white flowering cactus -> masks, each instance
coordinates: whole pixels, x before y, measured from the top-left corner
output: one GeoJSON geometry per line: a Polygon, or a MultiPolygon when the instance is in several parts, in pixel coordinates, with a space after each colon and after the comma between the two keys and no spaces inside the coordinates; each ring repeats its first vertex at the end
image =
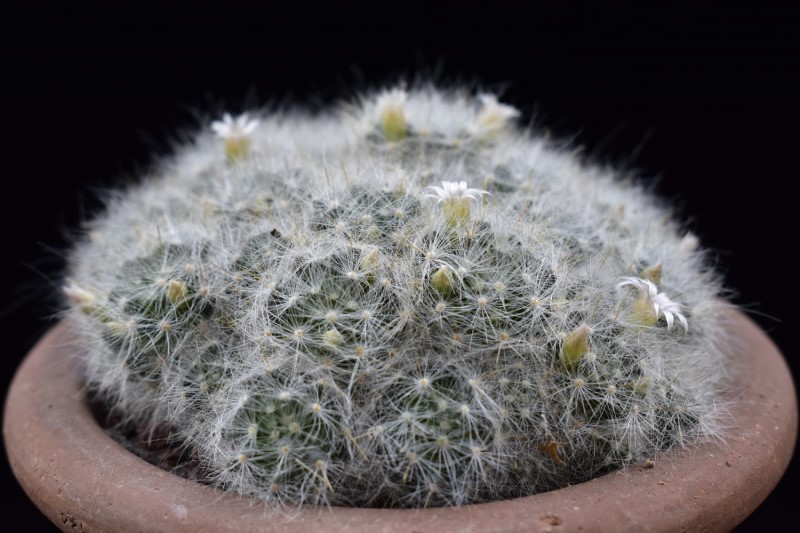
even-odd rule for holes
{"type": "Polygon", "coordinates": [[[227,489],[277,503],[412,507],[457,505],[533,494],[578,482],[681,445],[718,436],[724,342],[718,278],[705,267],[694,236],[680,234],[668,211],[638,187],[623,183],[614,171],[588,165],[512,124],[519,112],[490,96],[425,88],[385,91],[339,112],[314,117],[292,113],[224,118],[161,164],[138,186],[110,199],[107,212],[92,223],[73,255],[65,292],[72,305],[67,317],[83,348],[88,384],[131,423],[146,421],[169,428],[173,439],[201,463],[204,480],[227,489]]]}

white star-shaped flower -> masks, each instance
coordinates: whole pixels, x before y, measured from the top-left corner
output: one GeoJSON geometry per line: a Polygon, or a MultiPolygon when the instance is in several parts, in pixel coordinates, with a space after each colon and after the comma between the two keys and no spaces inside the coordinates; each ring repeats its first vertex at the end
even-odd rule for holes
{"type": "Polygon", "coordinates": [[[425,198],[433,198],[437,199],[437,203],[448,200],[462,200],[466,199],[477,200],[477,197],[490,193],[482,189],[468,188],[467,182],[462,180],[457,182],[453,181],[442,181],[442,187],[431,186],[427,188],[433,191],[436,194],[427,194],[425,198]]]}
{"type": "Polygon", "coordinates": [[[683,308],[682,304],[673,301],[663,292],[658,292],[658,288],[652,281],[634,277],[627,277],[617,285],[618,289],[627,286],[635,287],[639,292],[639,299],[637,302],[637,311],[641,311],[644,306],[652,306],[656,320],[660,312],[663,314],[667,322],[669,331],[672,327],[676,316],[683,326],[685,331],[688,332],[688,323],[683,313],[683,308]]]}
{"type": "Polygon", "coordinates": [[[481,189],[469,188],[466,181],[463,180],[458,182],[442,181],[442,187],[430,186],[425,190],[430,190],[434,193],[425,195],[426,198],[433,198],[437,199],[437,203],[443,203],[443,209],[448,225],[452,228],[462,225],[469,221],[470,215],[470,200],[477,200],[480,196],[491,193],[481,189]]]}
{"type": "Polygon", "coordinates": [[[244,159],[249,153],[251,141],[250,135],[258,126],[258,120],[250,120],[247,113],[244,113],[235,119],[230,114],[225,113],[222,121],[215,121],[210,125],[219,138],[224,139],[225,154],[229,163],[244,159]]]}
{"type": "Polygon", "coordinates": [[[216,133],[219,138],[226,139],[239,138],[249,136],[259,125],[259,120],[250,120],[247,113],[244,113],[235,119],[228,113],[224,113],[222,121],[214,121],[211,125],[212,130],[216,133]]]}

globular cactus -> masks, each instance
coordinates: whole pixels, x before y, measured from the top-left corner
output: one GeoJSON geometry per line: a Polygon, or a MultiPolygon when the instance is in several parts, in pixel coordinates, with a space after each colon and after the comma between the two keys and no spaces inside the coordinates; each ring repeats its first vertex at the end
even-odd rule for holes
{"type": "Polygon", "coordinates": [[[706,267],[695,237],[682,233],[670,213],[643,189],[612,170],[584,164],[575,154],[514,126],[518,111],[490,96],[423,86],[408,91],[398,88],[370,96],[338,112],[314,116],[293,112],[224,118],[158,165],[142,184],[109,198],[107,212],[91,223],[73,255],[65,291],[72,305],[68,317],[85,358],[88,383],[131,422],[147,421],[170,428],[174,439],[198,457],[204,477],[220,487],[273,502],[408,507],[455,505],[527,495],[575,483],[680,445],[720,436],[719,395],[725,372],[723,313],[718,277],[706,267]]]}

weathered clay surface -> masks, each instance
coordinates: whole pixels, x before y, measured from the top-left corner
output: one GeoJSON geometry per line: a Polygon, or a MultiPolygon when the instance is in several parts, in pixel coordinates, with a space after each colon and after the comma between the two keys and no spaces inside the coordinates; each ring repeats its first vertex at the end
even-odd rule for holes
{"type": "Polygon", "coordinates": [[[732,412],[734,424],[723,443],[710,443],[686,452],[674,451],[650,463],[559,490],[524,498],[462,507],[417,510],[328,508],[275,511],[230,494],[174,476],[134,456],[106,435],[92,416],[83,395],[81,381],[66,328],[58,325],[36,346],[20,368],[7,398],[3,432],[12,468],[27,494],[53,522],[66,531],[167,531],[174,532],[275,531],[422,532],[481,531],[727,531],[739,523],[767,497],[787,467],[794,448],[797,429],[797,407],[791,375],[777,348],[758,327],[741,313],[732,312],[730,327],[736,339],[732,357],[735,406],[732,412]]]}

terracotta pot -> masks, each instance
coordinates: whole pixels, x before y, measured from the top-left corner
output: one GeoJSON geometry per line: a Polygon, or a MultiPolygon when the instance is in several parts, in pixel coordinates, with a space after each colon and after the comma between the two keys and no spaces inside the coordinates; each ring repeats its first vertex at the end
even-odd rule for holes
{"type": "Polygon", "coordinates": [[[231,494],[174,476],[134,456],[105,434],[92,415],[82,392],[82,383],[66,327],[57,326],[33,349],[17,373],[7,398],[3,431],[11,466],[27,494],[49,519],[66,531],[300,531],[397,532],[504,531],[675,531],[682,530],[727,531],[742,521],[765,499],[785,471],[793,451],[797,428],[797,407],[791,375],[777,348],[755,324],[738,311],[730,316],[736,343],[731,356],[734,377],[734,425],[723,444],[710,443],[688,451],[674,451],[658,458],[656,465],[640,465],[570,487],[530,497],[461,507],[417,510],[330,508],[302,508],[289,515],[271,510],[231,494]]]}

